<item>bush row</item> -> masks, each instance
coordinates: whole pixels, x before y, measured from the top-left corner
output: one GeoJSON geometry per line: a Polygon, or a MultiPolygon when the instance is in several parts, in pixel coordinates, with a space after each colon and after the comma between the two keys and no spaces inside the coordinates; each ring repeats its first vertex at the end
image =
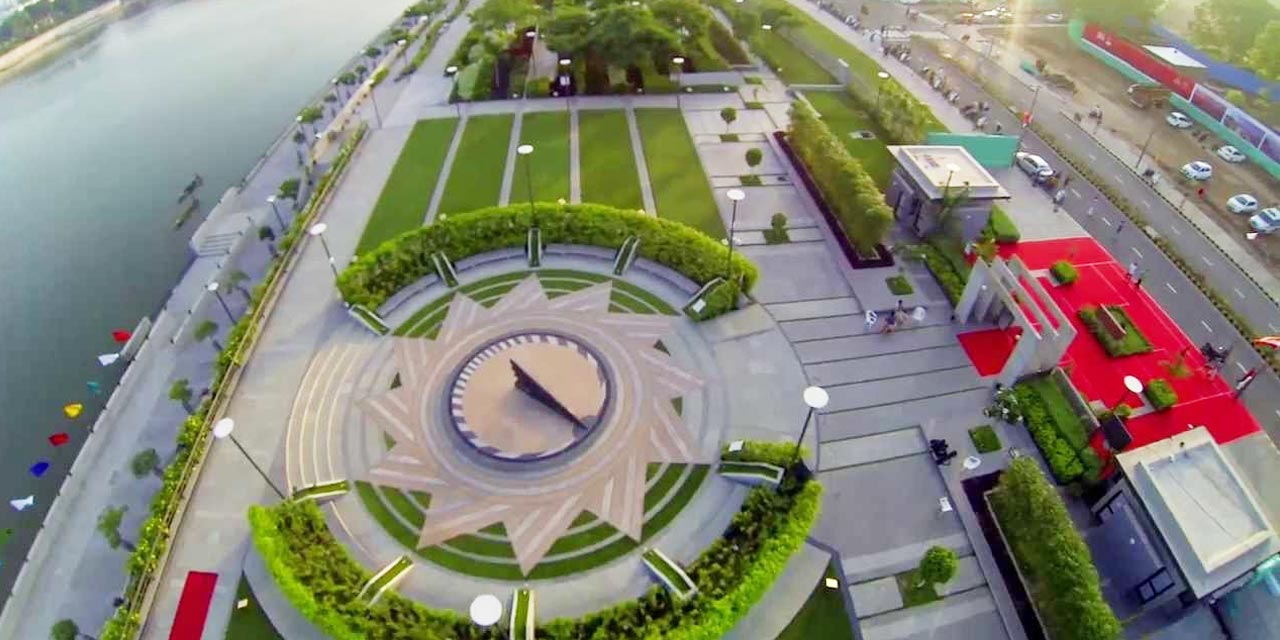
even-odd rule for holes
{"type": "Polygon", "coordinates": [[[893,215],[875,181],[860,163],[852,157],[841,141],[827,126],[816,112],[805,102],[797,101],[792,104],[788,140],[829,206],[841,223],[843,233],[862,256],[876,256],[876,246],[883,241],[893,223],[893,215]]]}
{"type": "Polygon", "coordinates": [[[740,43],[726,27],[717,20],[712,19],[708,25],[708,35],[715,51],[730,65],[744,65],[751,64],[751,60],[740,43]]]}
{"type": "Polygon", "coordinates": [[[992,510],[1027,583],[1029,593],[1043,621],[1047,635],[1055,640],[1114,640],[1120,637],[1122,628],[1102,595],[1099,578],[1088,548],[1074,526],[1063,502],[1054,487],[1045,480],[1035,462],[1025,457],[1014,460],[1002,475],[996,489],[989,494],[992,510]]]}
{"type": "Polygon", "coordinates": [[[1073,264],[1066,260],[1058,260],[1052,264],[1050,271],[1056,280],[1060,283],[1065,285],[1074,283],[1078,278],[1079,274],[1073,264]]]}
{"type": "Polygon", "coordinates": [[[160,490],[153,496],[148,517],[142,524],[135,547],[127,562],[129,580],[124,593],[125,602],[105,624],[100,635],[101,640],[123,640],[134,637],[139,630],[142,601],[169,543],[177,511],[195,468],[206,453],[212,407],[228,392],[223,383],[232,366],[243,364],[253,337],[264,319],[259,312],[267,292],[276,285],[283,263],[290,255],[290,249],[304,233],[327,196],[335,179],[345,168],[352,153],[365,134],[365,126],[361,124],[340,149],[328,171],[320,177],[304,210],[295,218],[280,244],[282,253],[272,260],[262,281],[251,293],[248,310],[230,330],[221,351],[214,362],[210,396],[183,423],[178,432],[175,456],[165,469],[160,490]]]}
{"type": "Polygon", "coordinates": [[[957,271],[952,262],[936,247],[931,244],[926,243],[909,246],[906,250],[909,255],[924,261],[928,269],[945,293],[953,306],[957,304],[964,290],[967,280],[967,274],[963,274],[957,271]]]}
{"type": "Polygon", "coordinates": [[[1012,244],[1020,241],[1020,232],[1016,225],[1004,210],[1000,206],[996,205],[992,207],[987,227],[990,236],[999,244],[1012,244]]]}
{"type": "Polygon", "coordinates": [[[1120,306],[1108,305],[1104,307],[1119,326],[1125,329],[1125,334],[1119,338],[1114,337],[1108,330],[1102,317],[1104,310],[1095,305],[1086,305],[1077,310],[1077,314],[1090,333],[1101,343],[1108,355],[1114,358],[1151,352],[1153,347],[1120,306]]]}
{"type": "MultiPolygon", "coordinates": [[[[803,544],[818,515],[822,487],[814,480],[797,486],[792,480],[779,491],[767,487],[752,490],[722,538],[714,543],[685,570],[697,585],[700,593],[689,601],[674,601],[656,586],[642,597],[575,619],[555,619],[538,628],[537,636],[545,640],[590,640],[608,638],[663,638],[667,640],[709,640],[722,637],[757,602],[780,575],[788,560],[803,544]]],[[[318,507],[312,501],[287,501],[273,507],[251,506],[249,518],[253,540],[268,569],[287,599],[305,617],[335,640],[410,638],[455,638],[459,640],[494,640],[505,636],[505,629],[480,629],[455,612],[433,610],[390,591],[373,607],[355,597],[372,574],[359,565],[332,536],[318,507]]]]}
{"type": "Polygon", "coordinates": [[[1061,484],[1068,484],[1080,479],[1084,472],[1084,466],[1077,452],[1060,433],[1050,414],[1048,406],[1032,387],[1025,385],[1016,385],[1015,390],[1016,396],[1021,407],[1023,421],[1055,478],[1061,484]]]}
{"type": "Polygon", "coordinates": [[[1144,390],[1144,394],[1151,403],[1154,409],[1158,411],[1170,408],[1176,404],[1178,400],[1178,395],[1167,380],[1160,378],[1154,378],[1146,383],[1144,390]]]}
{"type": "MultiPolygon", "coordinates": [[[[788,442],[744,441],[742,449],[731,453],[727,444],[722,447],[721,459],[725,461],[760,462],[771,464],[785,468],[789,467],[795,456],[795,443],[788,442]]],[[[808,454],[808,449],[802,446],[799,452],[799,458],[804,459],[808,454]]]]}
{"type": "MultiPolygon", "coordinates": [[[[339,288],[347,301],[375,310],[393,294],[434,271],[431,256],[440,251],[454,261],[499,249],[525,246],[527,230],[535,223],[540,227],[544,244],[590,245],[615,250],[632,234],[639,239],[638,256],[674,269],[700,286],[725,274],[725,248],[716,240],[688,226],[670,220],[596,204],[535,203],[533,214],[527,205],[493,207],[456,215],[404,233],[361,256],[340,275],[339,288]]],[[[733,272],[745,291],[750,291],[759,276],[756,266],[739,252],[733,255],[733,272]]],[[[736,304],[736,296],[709,296],[703,318],[727,312],[736,304]]]]}

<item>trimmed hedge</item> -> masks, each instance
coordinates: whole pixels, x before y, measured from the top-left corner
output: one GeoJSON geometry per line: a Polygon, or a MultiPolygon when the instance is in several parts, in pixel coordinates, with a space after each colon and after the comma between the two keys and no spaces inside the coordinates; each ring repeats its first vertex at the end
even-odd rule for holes
{"type": "Polygon", "coordinates": [[[1087,545],[1075,528],[1063,502],[1054,487],[1047,482],[1034,461],[1025,457],[1014,459],[1003,473],[996,488],[989,495],[992,511],[1027,583],[1029,593],[1043,621],[1047,635],[1055,640],[1115,640],[1121,636],[1122,627],[1102,596],[1099,578],[1087,545]]]}
{"type": "MultiPolygon", "coordinates": [[[[527,204],[488,208],[450,216],[445,220],[409,231],[361,256],[339,276],[339,288],[347,302],[375,310],[392,295],[434,271],[429,256],[441,251],[456,263],[464,258],[504,248],[524,247],[527,229],[536,221],[545,244],[577,244],[617,249],[629,235],[639,237],[639,256],[671,268],[700,285],[725,275],[725,250],[720,243],[697,230],[674,221],[596,204],[535,203],[532,216],[527,204]]],[[[733,274],[742,282],[744,291],[750,291],[759,276],[756,266],[739,252],[733,255],[733,274]]],[[[733,310],[737,297],[725,295],[709,297],[704,319],[733,310]]]]}
{"type": "Polygon", "coordinates": [[[897,275],[886,278],[886,285],[890,292],[895,295],[908,295],[913,294],[914,290],[908,278],[904,275],[897,275]]]}
{"type": "Polygon", "coordinates": [[[1104,326],[1100,308],[1094,305],[1086,305],[1077,310],[1077,314],[1090,333],[1100,342],[1107,354],[1113,358],[1152,352],[1153,347],[1129,317],[1122,307],[1111,305],[1105,306],[1120,327],[1125,328],[1125,335],[1118,339],[1113,337],[1104,326]]]}
{"type": "Polygon", "coordinates": [[[952,305],[957,304],[964,290],[967,280],[968,274],[957,271],[952,260],[948,259],[941,250],[931,244],[910,245],[906,250],[910,256],[924,261],[928,269],[945,293],[952,305]]]}
{"type": "MultiPolygon", "coordinates": [[[[744,441],[744,446],[740,451],[730,452],[727,444],[722,447],[721,457],[722,461],[760,462],[771,464],[785,468],[789,467],[795,455],[795,443],[788,442],[744,441]]],[[[804,459],[808,454],[808,449],[802,446],[799,452],[799,458],[804,459]]]]}
{"type": "Polygon", "coordinates": [[[1151,403],[1156,412],[1173,407],[1177,402],[1179,397],[1168,381],[1162,378],[1154,378],[1147,382],[1144,389],[1144,394],[1151,403]]]}
{"type": "Polygon", "coordinates": [[[876,255],[876,246],[884,241],[893,223],[893,215],[874,179],[857,160],[852,157],[839,138],[833,134],[815,111],[803,101],[795,101],[790,111],[791,122],[787,135],[795,154],[802,162],[829,206],[841,223],[843,233],[863,256],[876,255]]]}
{"type": "Polygon", "coordinates": [[[990,231],[992,237],[998,244],[1013,244],[1020,241],[1020,232],[1016,225],[1000,206],[994,205],[991,210],[987,227],[990,231]]]}
{"type": "Polygon", "coordinates": [[[1074,265],[1065,260],[1059,260],[1054,262],[1050,269],[1052,274],[1057,281],[1063,285],[1072,284],[1078,279],[1079,275],[1074,265]]]}
{"type": "Polygon", "coordinates": [[[1077,453],[1068,440],[1063,437],[1054,421],[1048,405],[1034,387],[1024,382],[1014,386],[1014,397],[1023,422],[1027,428],[1056,480],[1061,484],[1068,484],[1081,478],[1084,472],[1084,466],[1077,453]]]}
{"type": "MultiPolygon", "coordinates": [[[[754,488],[724,534],[685,569],[700,591],[688,601],[674,602],[657,586],[641,597],[576,619],[555,619],[541,626],[537,635],[544,640],[592,640],[598,638],[662,638],[666,640],[710,640],[723,637],[759,600],[781,574],[788,560],[803,544],[819,513],[822,489],[814,480],[799,486],[789,479],[781,489],[754,488]]],[[[378,604],[370,607],[354,597],[371,575],[334,540],[319,509],[312,503],[285,502],[273,507],[251,506],[249,518],[254,543],[285,597],[305,617],[335,640],[450,637],[460,640],[495,640],[504,636],[505,630],[494,628],[482,631],[454,612],[432,610],[389,590],[378,604]]]]}

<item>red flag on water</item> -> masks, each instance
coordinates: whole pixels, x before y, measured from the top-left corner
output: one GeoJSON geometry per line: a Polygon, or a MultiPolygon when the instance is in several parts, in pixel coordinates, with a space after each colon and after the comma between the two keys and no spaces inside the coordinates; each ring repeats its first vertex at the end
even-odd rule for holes
{"type": "Polygon", "coordinates": [[[123,330],[117,330],[111,331],[112,338],[118,343],[124,343],[128,342],[131,337],[131,332],[123,330]]]}
{"type": "Polygon", "coordinates": [[[51,445],[56,447],[64,445],[69,442],[69,435],[66,433],[56,433],[48,437],[48,439],[51,445]]]}

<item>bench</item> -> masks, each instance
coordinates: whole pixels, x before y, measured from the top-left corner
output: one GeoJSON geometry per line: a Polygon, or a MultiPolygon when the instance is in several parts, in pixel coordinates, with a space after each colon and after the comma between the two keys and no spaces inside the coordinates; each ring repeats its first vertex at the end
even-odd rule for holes
{"type": "Polygon", "coordinates": [[[1112,339],[1118,340],[1123,339],[1128,332],[1119,322],[1113,314],[1110,307],[1102,306],[1099,310],[1098,317],[1100,324],[1112,339]]]}

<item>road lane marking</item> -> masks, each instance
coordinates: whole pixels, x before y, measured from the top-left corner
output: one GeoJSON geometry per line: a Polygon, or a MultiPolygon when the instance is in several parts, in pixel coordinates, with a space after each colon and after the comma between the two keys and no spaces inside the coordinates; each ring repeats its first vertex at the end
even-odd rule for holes
{"type": "Polygon", "coordinates": [[[1170,284],[1171,283],[1166,282],[1165,285],[1171,292],[1172,293],[1176,295],[1177,293],[1176,289],[1170,284]]]}
{"type": "Polygon", "coordinates": [[[1248,370],[1244,365],[1239,362],[1235,362],[1236,366],[1239,367],[1240,371],[1247,374],[1248,370]]]}
{"type": "Polygon", "coordinates": [[[1106,226],[1111,226],[1111,222],[1105,217],[1101,217],[1101,219],[1106,226]]]}
{"type": "Polygon", "coordinates": [[[1143,259],[1144,257],[1142,253],[1135,247],[1131,247],[1131,250],[1140,258],[1138,259],[1143,259]]]}
{"type": "Polygon", "coordinates": [[[1145,200],[1142,200],[1143,205],[1147,208],[1150,209],[1152,205],[1149,201],[1144,199],[1145,200]]]}
{"type": "Polygon", "coordinates": [[[1201,320],[1200,323],[1211,333],[1213,333],[1213,330],[1205,321],[1201,320]]]}
{"type": "Polygon", "coordinates": [[[1202,255],[1200,257],[1202,261],[1204,261],[1208,266],[1212,267],[1213,263],[1206,257],[1202,255]]]}
{"type": "Polygon", "coordinates": [[[1091,160],[1096,162],[1097,160],[1097,156],[1091,153],[1090,152],[1089,156],[1091,160]]]}
{"type": "Polygon", "coordinates": [[[1271,331],[1276,332],[1280,332],[1280,328],[1278,328],[1273,324],[1268,322],[1268,326],[1271,331]]]}
{"type": "Polygon", "coordinates": [[[1176,235],[1182,235],[1182,233],[1178,227],[1176,226],[1171,226],[1171,231],[1176,235]]]}
{"type": "Polygon", "coordinates": [[[1280,409],[1278,409],[1274,412],[1278,415],[1276,416],[1280,416],[1280,409]]]}
{"type": "Polygon", "coordinates": [[[1071,141],[1072,137],[1069,133],[1064,132],[1063,135],[1064,138],[1071,141]]]}
{"type": "Polygon", "coordinates": [[[1082,197],[1080,193],[1074,188],[1070,188],[1070,192],[1078,199],[1082,197]]]}
{"type": "Polygon", "coordinates": [[[1123,186],[1125,184],[1124,180],[1118,177],[1116,179],[1117,183],[1123,186]]]}
{"type": "Polygon", "coordinates": [[[1246,295],[1242,292],[1237,288],[1233,288],[1233,290],[1239,298],[1244,299],[1245,299],[1246,295]]]}

